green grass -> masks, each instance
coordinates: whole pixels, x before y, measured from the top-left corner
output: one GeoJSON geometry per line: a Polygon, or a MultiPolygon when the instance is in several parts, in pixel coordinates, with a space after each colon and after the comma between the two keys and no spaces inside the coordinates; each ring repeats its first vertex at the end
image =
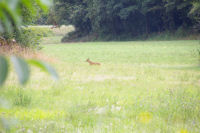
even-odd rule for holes
{"type": "Polygon", "coordinates": [[[50,37],[43,37],[41,41],[43,45],[44,44],[57,44],[61,42],[62,36],[54,36],[50,37]]]}
{"type": "Polygon", "coordinates": [[[33,68],[31,79],[26,87],[19,87],[16,82],[16,76],[11,74],[8,81],[2,89],[0,95],[6,97],[12,105],[11,109],[0,109],[1,114],[5,117],[18,119],[18,124],[13,127],[11,132],[26,132],[59,133],[63,132],[86,133],[94,133],[98,132],[105,133],[184,133],[200,133],[200,77],[199,58],[197,50],[199,47],[199,41],[141,41],[136,42],[108,42],[74,43],[50,45],[45,45],[42,51],[53,58],[52,64],[57,70],[60,75],[60,80],[56,83],[48,76],[37,69],[33,68]],[[85,61],[88,57],[93,61],[101,63],[101,66],[91,66],[85,61]]]}
{"type": "Polygon", "coordinates": [[[31,27],[39,30],[43,28],[43,29],[47,29],[49,30],[53,33],[52,36],[43,37],[41,41],[42,44],[57,44],[61,42],[61,40],[65,34],[67,34],[75,30],[73,26],[70,25],[68,26],[63,25],[58,28],[55,28],[51,29],[49,28],[53,26],[47,26],[43,25],[45,26],[33,26],[31,27]]]}

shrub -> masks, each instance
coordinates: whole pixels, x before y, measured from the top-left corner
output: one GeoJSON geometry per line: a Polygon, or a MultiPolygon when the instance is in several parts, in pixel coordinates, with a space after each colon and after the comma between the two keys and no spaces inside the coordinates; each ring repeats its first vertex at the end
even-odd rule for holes
{"type": "Polygon", "coordinates": [[[15,31],[17,32],[11,33],[5,33],[1,35],[0,33],[0,37],[5,40],[6,40],[7,44],[8,44],[10,43],[8,42],[14,38],[16,39],[17,43],[25,47],[40,49],[41,49],[40,44],[39,46],[42,37],[46,37],[54,35],[53,34],[53,32],[48,28],[50,27],[21,27],[20,30],[15,31]]]}
{"type": "Polygon", "coordinates": [[[22,28],[19,34],[17,36],[17,33],[15,38],[18,43],[23,46],[27,47],[40,49],[41,47],[39,46],[40,42],[41,36],[40,36],[32,30],[27,28],[22,28]]]}
{"type": "Polygon", "coordinates": [[[36,36],[44,37],[48,37],[53,35],[52,29],[51,31],[49,27],[42,27],[36,26],[38,27],[34,26],[30,26],[30,27],[25,28],[28,29],[32,31],[33,33],[34,31],[34,34],[38,35],[36,36]]]}
{"type": "Polygon", "coordinates": [[[0,46],[3,45],[11,46],[13,44],[17,44],[15,43],[19,44],[24,47],[35,48],[42,48],[39,45],[40,41],[42,37],[33,31],[33,30],[26,28],[25,29],[24,27],[20,29],[13,33],[8,33],[0,34],[0,44],[1,42],[0,46]],[[15,42],[11,41],[14,39],[17,41],[15,42]]]}
{"type": "Polygon", "coordinates": [[[79,32],[74,31],[72,32],[71,32],[67,34],[62,38],[61,42],[68,42],[75,41],[75,39],[77,39],[81,37],[82,37],[79,33],[79,32]]]}
{"type": "Polygon", "coordinates": [[[72,31],[74,32],[71,32],[67,34],[62,38],[61,42],[84,42],[93,41],[97,41],[98,37],[99,37],[97,33],[93,33],[87,34],[83,35],[85,34],[80,34],[80,32],[72,31]]]}

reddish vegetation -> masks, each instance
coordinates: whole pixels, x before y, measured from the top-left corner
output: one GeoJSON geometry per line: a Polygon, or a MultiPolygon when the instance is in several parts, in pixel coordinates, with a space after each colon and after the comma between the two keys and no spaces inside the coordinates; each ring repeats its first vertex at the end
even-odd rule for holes
{"type": "Polygon", "coordinates": [[[27,59],[33,59],[31,58],[42,60],[49,62],[55,63],[57,61],[56,59],[43,54],[43,53],[40,52],[26,47],[23,47],[18,44],[17,44],[15,40],[14,41],[12,40],[9,42],[4,40],[0,40],[0,55],[6,55],[4,56],[11,55],[17,55],[27,59]]]}

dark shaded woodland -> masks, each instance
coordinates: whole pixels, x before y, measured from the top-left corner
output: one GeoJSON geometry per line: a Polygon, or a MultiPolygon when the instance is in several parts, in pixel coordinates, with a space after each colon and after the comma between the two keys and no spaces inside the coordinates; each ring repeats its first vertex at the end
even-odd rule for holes
{"type": "Polygon", "coordinates": [[[200,28],[200,0],[54,0],[54,5],[51,10],[50,15],[53,20],[60,24],[71,24],[75,26],[77,36],[83,36],[87,35],[91,33],[96,33],[99,35],[103,36],[107,35],[118,36],[124,35],[129,36],[138,36],[145,35],[147,36],[152,33],[159,33],[167,31],[172,32],[179,30],[184,31],[199,32],[200,28]]]}

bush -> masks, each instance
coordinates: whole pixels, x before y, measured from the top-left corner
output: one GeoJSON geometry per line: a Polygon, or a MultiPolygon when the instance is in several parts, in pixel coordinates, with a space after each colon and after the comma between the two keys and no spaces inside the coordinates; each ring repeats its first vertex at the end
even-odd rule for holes
{"type": "Polygon", "coordinates": [[[18,35],[16,34],[15,38],[17,42],[18,43],[23,46],[33,48],[40,49],[41,47],[39,46],[40,42],[40,41],[42,37],[32,30],[28,28],[22,28],[19,34],[18,35]]]}
{"type": "Polygon", "coordinates": [[[48,36],[46,35],[50,33],[45,32],[47,31],[43,32],[45,30],[41,30],[41,32],[38,28],[37,30],[31,28],[24,27],[20,28],[20,30],[15,31],[17,32],[12,33],[8,33],[0,34],[0,43],[1,43],[0,45],[8,45],[8,46],[13,44],[17,44],[16,43],[24,47],[27,47],[37,49],[41,49],[40,44],[39,46],[42,37],[44,36],[48,36]],[[17,40],[15,41],[17,42],[13,42],[13,39],[17,40]]]}
{"type": "Polygon", "coordinates": [[[81,37],[83,37],[78,33],[80,32],[76,32],[75,31],[71,32],[65,35],[61,40],[61,42],[68,42],[75,41],[75,39],[77,39],[81,37]]]}
{"type": "MultiPolygon", "coordinates": [[[[167,31],[159,33],[153,33],[149,34],[147,38],[144,40],[199,40],[199,38],[200,34],[196,33],[193,33],[191,30],[185,29],[181,27],[180,28],[173,32],[167,31]]],[[[141,39],[143,38],[138,38],[138,40],[141,39]]]]}
{"type": "Polygon", "coordinates": [[[46,37],[54,35],[53,34],[53,33],[49,28],[43,27],[23,27],[20,32],[18,36],[17,33],[15,37],[17,42],[23,46],[32,48],[41,49],[41,46],[39,45],[42,37],[46,37]]]}
{"type": "Polygon", "coordinates": [[[25,28],[28,29],[32,31],[33,33],[34,31],[34,34],[38,35],[36,36],[44,37],[48,37],[53,35],[53,33],[50,29],[49,27],[42,27],[36,26],[38,27],[34,26],[30,26],[30,27],[25,28]]]}
{"type": "Polygon", "coordinates": [[[93,41],[97,41],[98,37],[99,37],[97,33],[93,33],[87,34],[83,35],[85,34],[80,34],[80,32],[72,31],[74,32],[71,32],[65,35],[61,40],[61,42],[84,42],[93,41]]]}
{"type": "Polygon", "coordinates": [[[25,47],[40,49],[41,49],[40,44],[39,46],[42,37],[46,37],[54,35],[53,34],[53,32],[48,28],[50,27],[21,27],[20,29],[13,33],[5,33],[1,35],[0,33],[0,37],[1,37],[8,42],[9,45],[10,40],[11,40],[15,38],[17,43],[25,47]]]}

